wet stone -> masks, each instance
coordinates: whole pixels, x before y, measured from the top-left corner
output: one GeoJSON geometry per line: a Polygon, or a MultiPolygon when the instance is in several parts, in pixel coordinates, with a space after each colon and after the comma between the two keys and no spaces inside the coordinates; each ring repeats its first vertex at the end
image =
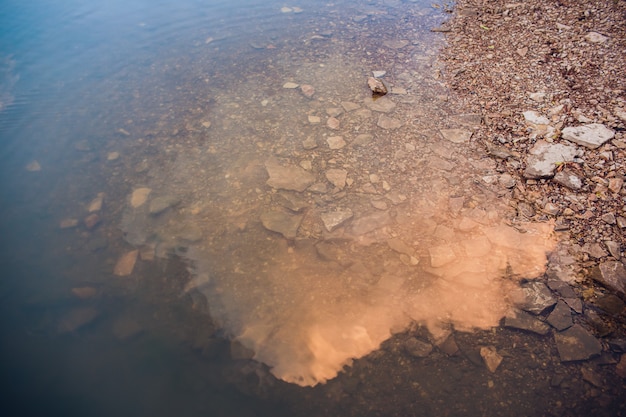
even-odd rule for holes
{"type": "Polygon", "coordinates": [[[309,206],[308,202],[301,198],[295,195],[289,193],[283,192],[275,195],[274,201],[284,207],[294,212],[301,212],[305,208],[309,206]]]}
{"type": "Polygon", "coordinates": [[[558,172],[553,176],[553,181],[559,184],[572,190],[578,190],[582,187],[583,183],[581,178],[572,171],[567,169],[558,172]]]}
{"type": "Polygon", "coordinates": [[[497,353],[496,348],[492,346],[487,347],[480,347],[480,354],[487,368],[491,373],[495,372],[501,363],[503,359],[503,357],[497,353]]]}
{"type": "Polygon", "coordinates": [[[374,77],[369,77],[367,81],[368,86],[372,92],[372,93],[380,95],[385,95],[388,91],[382,80],[379,79],[374,77]]]}
{"type": "Polygon", "coordinates": [[[154,198],[150,201],[149,208],[149,214],[156,215],[161,213],[168,209],[168,208],[173,207],[179,204],[181,200],[175,196],[162,196],[154,198]]]}
{"type": "Polygon", "coordinates": [[[264,227],[268,230],[282,234],[286,239],[293,239],[297,236],[297,231],[303,219],[303,215],[295,215],[278,211],[267,211],[261,214],[261,220],[264,227]]]}
{"type": "Polygon", "coordinates": [[[343,169],[337,169],[333,168],[326,171],[325,175],[329,182],[339,189],[343,189],[345,186],[348,172],[343,169]]]}
{"type": "Polygon", "coordinates": [[[70,218],[66,219],[63,219],[59,224],[59,228],[64,229],[72,228],[77,227],[79,222],[78,219],[70,218]]]}
{"type": "Polygon", "coordinates": [[[38,161],[34,160],[32,161],[26,165],[25,169],[30,172],[36,172],[41,171],[41,166],[38,161]]]}
{"type": "Polygon", "coordinates": [[[80,299],[87,299],[95,297],[97,294],[97,289],[93,287],[87,287],[76,287],[71,289],[71,293],[76,297],[80,299]]]}
{"type": "Polygon", "coordinates": [[[365,99],[365,105],[371,110],[384,113],[388,113],[393,111],[396,107],[396,103],[394,102],[386,96],[375,99],[369,98],[365,99]]]}
{"type": "Polygon", "coordinates": [[[560,331],[564,330],[572,326],[573,324],[570,307],[563,301],[559,301],[553,310],[548,316],[547,321],[551,326],[560,331]]]}
{"type": "Polygon", "coordinates": [[[91,307],[83,307],[79,308],[76,308],[70,311],[61,318],[58,325],[58,332],[62,334],[74,332],[93,322],[99,315],[99,311],[91,307]]]}
{"type": "Polygon", "coordinates": [[[366,146],[371,143],[373,139],[373,135],[369,134],[359,134],[354,140],[353,142],[352,142],[354,146],[358,146],[362,147],[366,146]]]}
{"type": "Polygon", "coordinates": [[[266,183],[273,188],[298,191],[303,191],[311,185],[315,179],[313,175],[300,167],[293,165],[281,166],[277,160],[271,159],[264,163],[269,176],[269,178],[266,183]]]}
{"type": "Polygon", "coordinates": [[[93,213],[89,215],[82,221],[87,229],[90,230],[96,227],[101,221],[101,217],[96,213],[93,213]]]}
{"type": "Polygon", "coordinates": [[[602,351],[602,345],[595,337],[580,325],[576,324],[565,331],[555,334],[555,340],[561,361],[566,362],[586,360],[599,355],[602,351]]]}
{"type": "Polygon", "coordinates": [[[422,341],[416,338],[412,337],[405,341],[404,346],[404,351],[411,356],[420,358],[427,357],[432,351],[433,347],[430,343],[422,341]]]}
{"type": "Polygon", "coordinates": [[[619,293],[622,297],[626,295],[626,268],[622,262],[616,261],[607,261],[600,264],[592,274],[592,278],[608,288],[619,293]]]}
{"type": "Polygon", "coordinates": [[[557,300],[553,296],[551,292],[543,282],[533,281],[522,286],[522,291],[525,297],[525,301],[521,307],[524,310],[534,314],[541,314],[542,312],[556,304],[557,300]]]}
{"type": "Polygon", "coordinates": [[[613,130],[608,128],[602,124],[594,123],[592,124],[575,127],[567,127],[562,130],[562,137],[569,141],[591,149],[595,149],[614,137],[615,133],[613,130]]]}
{"type": "Polygon", "coordinates": [[[346,112],[350,112],[359,109],[361,106],[358,104],[357,103],[344,101],[345,102],[341,102],[341,105],[346,112]]]}
{"type": "Polygon", "coordinates": [[[339,129],[340,125],[340,121],[337,118],[333,117],[329,117],[327,121],[327,127],[333,130],[335,130],[339,129]]]}
{"type": "Polygon", "coordinates": [[[565,282],[557,280],[548,280],[547,285],[550,289],[558,293],[561,297],[566,298],[573,298],[578,297],[570,285],[565,282]]]}
{"type": "Polygon", "coordinates": [[[315,93],[315,89],[313,86],[306,84],[300,86],[300,89],[303,95],[308,98],[312,98],[315,93]]]}
{"type": "Polygon", "coordinates": [[[330,232],[334,231],[338,227],[353,217],[353,212],[349,209],[344,210],[340,210],[332,212],[322,213],[320,217],[326,229],[330,232]]]}
{"type": "Polygon", "coordinates": [[[104,194],[105,193],[101,192],[97,194],[97,197],[92,200],[89,204],[87,209],[89,213],[97,212],[101,210],[103,205],[104,199],[104,194]]]}
{"type": "Polygon", "coordinates": [[[351,229],[354,234],[359,235],[365,234],[390,224],[392,219],[388,212],[387,211],[383,212],[377,212],[367,215],[355,220],[352,225],[351,229]]]}
{"type": "Polygon", "coordinates": [[[441,129],[440,132],[444,139],[457,144],[466,143],[470,141],[472,135],[472,131],[461,129],[441,129]]]}
{"type": "Polygon", "coordinates": [[[131,250],[120,257],[117,262],[114,268],[113,273],[118,276],[126,276],[130,275],[133,271],[138,256],[139,250],[131,250]]]}
{"type": "Polygon", "coordinates": [[[180,240],[185,242],[192,243],[198,242],[202,239],[203,235],[202,230],[197,226],[193,224],[187,224],[183,229],[176,233],[176,237],[180,240]]]}
{"type": "Polygon", "coordinates": [[[445,245],[440,245],[429,248],[430,262],[431,266],[435,268],[443,266],[455,260],[456,256],[451,246],[445,245]]]}
{"type": "Polygon", "coordinates": [[[309,137],[303,141],[302,142],[303,148],[306,150],[311,150],[317,148],[317,143],[315,139],[311,137],[309,137]]]}
{"type": "Polygon", "coordinates": [[[541,335],[547,335],[550,331],[550,327],[538,319],[534,316],[523,311],[518,310],[507,315],[504,320],[504,326],[508,328],[516,329],[535,333],[541,335]]]}
{"type": "Polygon", "coordinates": [[[454,335],[450,335],[442,341],[437,344],[437,348],[447,355],[451,356],[455,355],[459,352],[459,348],[456,342],[454,335]]]}
{"type": "Polygon", "coordinates": [[[387,240],[387,243],[390,248],[396,252],[410,256],[414,256],[415,250],[400,239],[396,238],[392,238],[387,240]]]}
{"type": "Polygon", "coordinates": [[[328,138],[327,139],[327,143],[330,149],[335,150],[341,149],[346,146],[346,142],[344,140],[342,136],[332,136],[328,138]]]}
{"type": "Polygon", "coordinates": [[[151,192],[151,188],[141,187],[143,188],[138,188],[133,191],[130,198],[130,203],[132,208],[137,208],[143,205],[147,201],[148,197],[151,192]]]}
{"type": "Polygon", "coordinates": [[[377,126],[383,129],[388,130],[392,130],[397,129],[403,126],[403,122],[399,120],[385,115],[386,114],[381,114],[378,119],[377,124],[377,126]]]}

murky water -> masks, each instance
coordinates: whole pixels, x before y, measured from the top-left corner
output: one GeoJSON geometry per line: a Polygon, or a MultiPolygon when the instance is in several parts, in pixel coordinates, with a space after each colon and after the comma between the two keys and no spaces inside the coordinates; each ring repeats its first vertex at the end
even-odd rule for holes
{"type": "Polygon", "coordinates": [[[541,276],[554,241],[551,225],[518,223],[504,196],[488,185],[499,179],[494,161],[473,153],[467,142],[478,119],[449,101],[436,58],[443,36],[430,30],[445,21],[447,5],[419,1],[315,2],[292,4],[253,1],[183,2],[4,2],[1,7],[0,92],[3,343],[4,376],[15,415],[418,415],[464,414],[531,414],[538,406],[526,395],[487,399],[484,371],[436,355],[416,366],[385,352],[396,352],[392,336],[408,330],[439,347],[454,330],[460,339],[494,327],[515,303],[519,280],[541,276]],[[391,93],[374,99],[366,83],[373,71],[381,71],[391,93]]]}

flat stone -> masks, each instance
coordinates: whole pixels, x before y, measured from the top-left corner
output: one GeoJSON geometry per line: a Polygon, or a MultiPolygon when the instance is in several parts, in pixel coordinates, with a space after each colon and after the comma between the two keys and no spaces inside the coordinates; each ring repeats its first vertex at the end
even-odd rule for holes
{"type": "Polygon", "coordinates": [[[600,244],[595,242],[593,243],[589,243],[584,245],[582,249],[583,252],[588,254],[592,257],[596,259],[599,259],[604,257],[608,255],[608,254],[600,244]]]}
{"type": "Polygon", "coordinates": [[[548,125],[550,122],[548,118],[535,111],[526,111],[522,113],[526,121],[535,125],[548,125]]]}
{"type": "Polygon", "coordinates": [[[346,143],[342,136],[332,136],[327,138],[327,143],[330,149],[335,150],[341,149],[346,146],[346,143]]]}
{"type": "Polygon", "coordinates": [[[322,213],[320,217],[326,229],[330,232],[334,231],[338,227],[353,217],[353,212],[349,209],[344,210],[340,210],[332,212],[322,213]]]}
{"type": "Polygon", "coordinates": [[[373,135],[369,134],[359,134],[354,140],[352,143],[355,146],[363,147],[366,146],[371,143],[373,139],[373,135]]]}
{"type": "Polygon", "coordinates": [[[564,162],[569,162],[573,161],[575,157],[579,155],[578,149],[574,146],[550,143],[540,140],[531,149],[526,164],[526,168],[524,172],[524,177],[528,179],[536,179],[551,178],[555,175],[555,171],[558,165],[564,162]]]}
{"type": "Polygon", "coordinates": [[[561,362],[566,362],[586,360],[599,355],[602,351],[602,344],[590,333],[586,329],[576,323],[575,325],[564,331],[554,335],[561,362]]]}
{"type": "Polygon", "coordinates": [[[431,266],[435,268],[443,266],[455,260],[456,260],[456,255],[453,250],[451,246],[447,245],[442,245],[438,246],[435,246],[428,249],[430,257],[430,262],[431,266]]]}
{"type": "Polygon", "coordinates": [[[409,40],[389,40],[383,42],[383,45],[388,47],[392,49],[399,49],[403,48],[409,44],[409,40]]]}
{"type": "Polygon", "coordinates": [[[480,354],[487,368],[491,373],[495,372],[501,363],[503,359],[503,357],[497,353],[496,348],[492,346],[487,347],[480,347],[480,354]]]}
{"type": "Polygon", "coordinates": [[[137,208],[143,205],[147,201],[148,197],[152,190],[150,188],[142,187],[143,188],[138,188],[133,191],[130,198],[130,203],[132,208],[137,208]]]}
{"type": "Polygon", "coordinates": [[[596,300],[594,302],[595,305],[602,310],[611,315],[618,316],[623,312],[626,307],[625,303],[619,297],[614,294],[607,294],[602,296],[601,296],[596,300]]]}
{"type": "Polygon", "coordinates": [[[300,89],[303,95],[308,98],[312,98],[315,93],[315,89],[313,86],[306,84],[300,86],[300,89]]]}
{"type": "Polygon", "coordinates": [[[133,271],[138,256],[139,250],[131,250],[120,257],[117,262],[114,268],[113,273],[118,276],[129,276],[133,271]]]}
{"type": "Polygon", "coordinates": [[[411,337],[404,342],[404,351],[411,356],[420,358],[427,357],[431,353],[433,348],[432,344],[420,340],[414,337],[411,337]]]}
{"type": "Polygon", "coordinates": [[[384,114],[381,114],[378,119],[377,124],[378,127],[388,130],[392,130],[397,129],[403,126],[403,122],[397,119],[388,116],[384,114]]]}
{"type": "Polygon", "coordinates": [[[149,206],[149,214],[156,215],[161,213],[168,209],[168,208],[173,207],[179,204],[181,200],[178,197],[169,195],[171,196],[163,196],[157,197],[151,200],[149,206]]]}
{"type": "Polygon", "coordinates": [[[552,312],[548,315],[547,321],[551,326],[560,331],[567,329],[573,325],[573,321],[571,315],[571,309],[564,301],[560,300],[555,307],[552,312]]]}
{"type": "Polygon", "coordinates": [[[551,331],[549,326],[532,315],[523,311],[516,310],[516,311],[510,313],[505,317],[504,324],[505,327],[515,329],[531,332],[541,335],[546,335],[551,331]]]}
{"type": "Polygon", "coordinates": [[[275,196],[274,200],[283,207],[284,207],[294,212],[300,212],[304,209],[309,206],[308,202],[301,198],[296,195],[290,193],[282,192],[275,196]]]}
{"type": "Polygon", "coordinates": [[[365,234],[388,225],[393,221],[388,211],[378,211],[362,217],[354,221],[351,229],[354,234],[359,235],[365,234]]]}
{"type": "Polygon", "coordinates": [[[309,115],[308,118],[309,123],[313,124],[317,124],[321,123],[321,117],[312,115],[309,115]]]}
{"type": "Polygon", "coordinates": [[[554,291],[564,298],[574,298],[578,296],[574,291],[572,287],[567,283],[559,280],[547,280],[547,286],[553,291],[554,291]]]}
{"type": "Polygon", "coordinates": [[[184,242],[192,243],[199,242],[203,237],[203,233],[201,228],[194,224],[186,224],[183,228],[176,233],[176,238],[184,242]]]}
{"type": "Polygon", "coordinates": [[[608,39],[609,38],[599,33],[595,32],[592,31],[585,35],[585,39],[590,42],[593,43],[599,43],[597,44],[605,43],[608,39]]]}
{"type": "Polygon", "coordinates": [[[618,242],[614,241],[604,241],[605,245],[609,251],[609,252],[614,258],[619,260],[621,257],[620,245],[618,242]]]}
{"type": "Polygon", "coordinates": [[[537,281],[532,281],[522,286],[522,291],[525,297],[525,301],[520,307],[526,311],[535,314],[541,314],[542,312],[556,304],[557,300],[553,296],[551,292],[543,282],[537,281]]]}
{"type": "Polygon", "coordinates": [[[313,137],[308,137],[308,138],[303,141],[302,140],[302,145],[305,150],[311,150],[317,148],[318,145],[316,141],[313,137]]]}
{"type": "Polygon", "coordinates": [[[327,124],[327,127],[333,130],[335,130],[339,129],[340,125],[340,121],[337,118],[333,117],[329,117],[326,124],[327,124]]]}
{"type": "Polygon", "coordinates": [[[416,250],[398,238],[391,238],[386,241],[389,247],[396,252],[410,256],[413,256],[416,250]]]}
{"type": "Polygon", "coordinates": [[[456,342],[454,335],[450,334],[449,336],[444,339],[440,340],[437,344],[437,348],[447,355],[451,356],[455,355],[459,352],[459,348],[456,342]]]}
{"type": "Polygon", "coordinates": [[[79,330],[95,320],[100,315],[99,311],[91,307],[82,307],[73,309],[63,316],[60,320],[58,326],[58,332],[62,334],[70,333],[79,330]]]}
{"type": "Polygon", "coordinates": [[[385,97],[375,98],[366,98],[364,101],[365,105],[371,110],[383,113],[388,113],[393,111],[396,107],[396,103],[390,99],[386,95],[385,97]]]}
{"type": "Polygon", "coordinates": [[[272,187],[278,189],[292,190],[302,192],[312,184],[314,183],[315,177],[301,167],[294,165],[289,165],[283,166],[275,159],[271,157],[265,164],[269,177],[267,184],[272,187]]]}
{"type": "Polygon", "coordinates": [[[264,227],[268,230],[282,234],[286,239],[293,239],[297,236],[297,231],[301,223],[304,216],[302,215],[296,215],[279,211],[275,211],[267,211],[261,214],[261,220],[264,227]]]}
{"type": "Polygon", "coordinates": [[[554,174],[553,181],[572,190],[576,191],[581,189],[583,184],[583,180],[576,174],[571,170],[565,169],[554,174]]]}
{"type": "Polygon", "coordinates": [[[72,228],[77,227],[78,223],[79,223],[78,219],[70,218],[66,218],[68,219],[63,219],[59,224],[59,228],[64,229],[72,228]]]}
{"type": "Polygon", "coordinates": [[[71,289],[72,294],[76,297],[80,299],[87,299],[95,297],[97,294],[97,289],[93,287],[87,287],[76,287],[71,289]]]}
{"type": "Polygon", "coordinates": [[[440,129],[441,135],[447,140],[453,143],[460,144],[469,142],[472,135],[471,131],[463,129],[440,129]]]}
{"type": "Polygon", "coordinates": [[[326,179],[336,187],[340,189],[344,188],[346,184],[347,175],[347,171],[343,169],[330,169],[325,172],[326,179]]]}
{"type": "Polygon", "coordinates": [[[377,78],[381,78],[385,76],[386,75],[386,71],[382,70],[373,70],[372,73],[373,77],[377,78]]]}
{"type": "Polygon", "coordinates": [[[562,137],[567,140],[591,149],[595,149],[614,137],[615,133],[613,130],[608,128],[602,124],[595,123],[576,127],[567,127],[562,130],[562,137]]]}
{"type": "Polygon", "coordinates": [[[288,89],[295,89],[299,87],[299,84],[292,82],[285,82],[287,83],[283,84],[283,88],[288,89]]]}
{"type": "Polygon", "coordinates": [[[357,103],[344,101],[345,102],[341,102],[341,105],[346,112],[350,112],[356,110],[357,110],[362,107],[358,104],[357,103]]]}
{"type": "Polygon", "coordinates": [[[88,230],[90,230],[94,228],[101,222],[101,218],[99,214],[97,213],[93,213],[84,218],[83,222],[85,226],[88,230]]]}
{"type": "Polygon", "coordinates": [[[593,279],[599,282],[606,287],[620,294],[622,297],[626,295],[626,268],[622,262],[618,261],[607,261],[602,263],[597,267],[594,270],[591,275],[593,279]]]}
{"type": "Polygon", "coordinates": [[[105,193],[101,192],[97,194],[97,195],[89,204],[87,209],[89,213],[97,212],[101,210],[103,205],[104,199],[104,194],[105,193]]]}
{"type": "Polygon", "coordinates": [[[41,171],[41,166],[39,162],[35,160],[33,160],[25,166],[25,169],[30,172],[36,172],[41,171]]]}

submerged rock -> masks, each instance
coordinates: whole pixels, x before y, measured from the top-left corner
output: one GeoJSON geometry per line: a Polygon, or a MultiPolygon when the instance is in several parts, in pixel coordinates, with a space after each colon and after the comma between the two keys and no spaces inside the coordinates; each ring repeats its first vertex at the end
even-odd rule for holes
{"type": "Polygon", "coordinates": [[[330,232],[334,231],[338,227],[353,217],[353,212],[349,209],[344,210],[340,210],[332,212],[322,213],[320,217],[326,229],[330,232]]]}
{"type": "Polygon", "coordinates": [[[269,176],[267,184],[273,188],[298,191],[303,191],[316,181],[315,180],[314,176],[302,168],[295,165],[282,166],[278,161],[272,158],[265,163],[265,166],[269,176]]]}
{"type": "Polygon", "coordinates": [[[114,268],[114,274],[118,276],[126,276],[130,275],[133,271],[138,256],[139,250],[131,250],[120,257],[117,262],[114,268]]]}
{"type": "Polygon", "coordinates": [[[404,344],[404,349],[409,356],[417,357],[421,358],[426,357],[432,352],[433,347],[430,343],[422,341],[416,338],[410,337],[404,344]]]}
{"type": "Polygon", "coordinates": [[[602,351],[602,345],[594,336],[581,326],[577,324],[564,331],[556,334],[555,335],[555,340],[561,361],[564,362],[586,360],[599,355],[602,351]]]}
{"type": "Polygon", "coordinates": [[[94,321],[99,315],[99,311],[92,307],[83,307],[74,309],[69,312],[60,319],[58,326],[58,332],[62,334],[74,332],[94,321]]]}
{"type": "Polygon", "coordinates": [[[509,314],[505,317],[504,324],[505,327],[510,328],[532,332],[541,335],[545,335],[549,333],[550,327],[531,314],[521,311],[516,311],[509,314]]]}
{"type": "Polygon", "coordinates": [[[593,279],[599,282],[606,287],[615,291],[624,297],[626,294],[626,268],[622,262],[616,261],[608,261],[602,263],[593,271],[592,276],[593,279]]]}
{"type": "Polygon", "coordinates": [[[367,81],[369,87],[373,94],[382,95],[384,95],[388,93],[387,87],[384,84],[380,79],[373,77],[369,77],[367,81]]]}
{"type": "Polygon", "coordinates": [[[282,234],[286,239],[293,239],[296,237],[297,231],[301,223],[304,216],[302,215],[296,215],[279,211],[275,211],[267,211],[261,214],[261,221],[264,227],[268,230],[282,234]]]}
{"type": "Polygon", "coordinates": [[[497,353],[496,348],[492,346],[487,347],[480,347],[480,354],[487,368],[491,373],[495,372],[501,363],[503,359],[503,357],[497,353]]]}

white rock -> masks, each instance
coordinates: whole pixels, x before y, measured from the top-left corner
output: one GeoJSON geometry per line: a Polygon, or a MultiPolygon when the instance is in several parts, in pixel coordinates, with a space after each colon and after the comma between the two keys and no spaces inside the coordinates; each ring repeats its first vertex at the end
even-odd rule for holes
{"type": "Polygon", "coordinates": [[[386,71],[382,70],[378,70],[376,71],[372,71],[373,76],[376,78],[380,78],[385,76],[386,75],[386,71]]]}
{"type": "Polygon", "coordinates": [[[532,123],[538,125],[545,125],[549,124],[549,119],[535,111],[526,111],[522,113],[524,117],[527,122],[532,123]]]}
{"type": "Polygon", "coordinates": [[[459,144],[469,142],[472,135],[471,131],[463,129],[441,129],[440,132],[445,139],[451,142],[459,144]]]}
{"type": "Polygon", "coordinates": [[[595,123],[576,127],[568,127],[563,129],[562,133],[562,137],[567,140],[573,142],[591,149],[595,149],[611,139],[615,136],[615,132],[602,124],[595,123]]]}
{"type": "Polygon", "coordinates": [[[342,189],[345,187],[347,175],[347,171],[343,169],[333,169],[326,171],[325,175],[329,182],[331,182],[336,188],[342,189]]]}
{"type": "Polygon", "coordinates": [[[299,84],[291,82],[285,82],[287,83],[283,84],[283,88],[288,89],[295,89],[299,87],[299,84]]]}
{"type": "Polygon", "coordinates": [[[609,38],[596,32],[589,32],[585,37],[586,40],[592,43],[603,43],[607,41],[608,39],[609,38]]]}

